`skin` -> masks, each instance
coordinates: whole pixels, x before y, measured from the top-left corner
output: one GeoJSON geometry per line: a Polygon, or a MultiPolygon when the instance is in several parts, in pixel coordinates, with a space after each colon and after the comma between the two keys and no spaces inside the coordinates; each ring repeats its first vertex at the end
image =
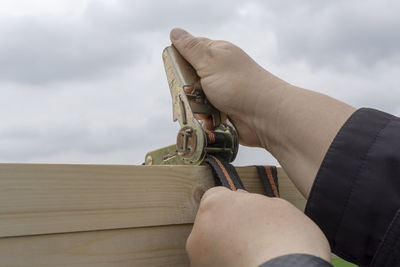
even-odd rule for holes
{"type": "MultiPolygon", "coordinates": [[[[228,114],[237,129],[241,144],[245,145],[265,148],[276,158],[303,195],[307,198],[309,194],[317,172],[325,154],[338,131],[355,110],[353,107],[330,97],[292,85],[280,79],[261,67],[242,50],[229,42],[212,40],[193,36],[182,29],[174,29],[171,33],[171,42],[196,70],[201,79],[202,87],[210,102],[220,110],[228,114]]],[[[187,249],[192,266],[256,266],[274,257],[290,253],[309,253],[329,260],[330,251],[326,238],[316,225],[303,214],[284,200],[269,198],[253,194],[234,192],[221,188],[209,190],[202,199],[193,230],[187,242],[187,249]]]]}
{"type": "Polygon", "coordinates": [[[207,191],[203,197],[195,223],[186,245],[192,267],[209,266],[257,266],[275,257],[287,254],[296,253],[311,254],[329,260],[330,256],[329,244],[320,229],[307,217],[300,211],[285,200],[278,198],[268,198],[262,195],[248,193],[243,190],[234,192],[222,187],[216,187],[207,191]]]}

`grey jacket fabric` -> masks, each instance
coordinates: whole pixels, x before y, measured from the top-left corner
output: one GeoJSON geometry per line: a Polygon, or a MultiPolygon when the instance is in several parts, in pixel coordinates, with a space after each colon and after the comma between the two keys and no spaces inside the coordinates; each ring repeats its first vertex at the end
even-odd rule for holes
{"type": "MultiPolygon", "coordinates": [[[[374,109],[363,108],[356,111],[343,126],[333,141],[324,158],[313,185],[307,204],[305,212],[322,230],[326,236],[334,253],[343,258],[360,266],[379,267],[385,267],[400,266],[400,118],[374,109]]],[[[331,266],[330,264],[312,256],[300,255],[288,255],[266,262],[262,267],[297,267],[310,266],[314,267],[331,266]]]]}
{"type": "Polygon", "coordinates": [[[374,109],[363,108],[356,111],[343,126],[331,144],[319,169],[308,200],[305,212],[312,220],[318,224],[326,236],[334,253],[343,258],[360,266],[383,267],[400,266],[400,118],[374,109]]]}
{"type": "Polygon", "coordinates": [[[332,265],[328,262],[318,257],[306,254],[290,254],[282,256],[273,259],[259,266],[260,267],[332,267],[332,265]]]}

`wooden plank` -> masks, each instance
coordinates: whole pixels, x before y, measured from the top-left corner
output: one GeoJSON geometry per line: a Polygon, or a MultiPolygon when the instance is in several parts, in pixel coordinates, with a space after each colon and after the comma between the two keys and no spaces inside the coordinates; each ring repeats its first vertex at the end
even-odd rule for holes
{"type": "MultiPolygon", "coordinates": [[[[0,237],[44,234],[152,226],[193,223],[201,196],[209,188],[213,186],[213,181],[210,169],[205,166],[141,166],[109,165],[71,165],[49,164],[0,164],[0,237]]],[[[304,207],[305,200],[297,191],[281,169],[279,175],[279,182],[282,196],[300,208],[304,207]]],[[[247,189],[251,192],[262,192],[262,187],[254,167],[239,167],[238,171],[247,189]]]]}
{"type": "Polygon", "coordinates": [[[178,225],[176,226],[150,227],[143,228],[97,231],[62,234],[58,234],[18,237],[0,238],[0,266],[15,267],[31,267],[44,266],[49,267],[68,266],[125,267],[141,266],[152,267],[163,267],[170,266],[185,267],[190,265],[185,250],[185,243],[191,229],[191,225],[178,225]]]}
{"type": "Polygon", "coordinates": [[[174,167],[168,166],[164,167],[101,165],[53,165],[31,164],[1,164],[0,169],[0,236],[10,236],[95,230],[124,228],[189,223],[193,222],[195,214],[201,195],[211,184],[211,179],[202,179],[210,176],[208,168],[174,167]]]}
{"type": "MultiPolygon", "coordinates": [[[[101,267],[169,267],[189,267],[189,261],[185,249],[186,240],[193,226],[191,224],[151,227],[124,229],[57,234],[0,238],[0,266],[15,267],[29,267],[46,266],[50,267],[67,266],[75,267],[83,266],[88,267],[92,266],[101,267]]],[[[332,259],[338,259],[336,255],[332,253],[332,259]]]]}

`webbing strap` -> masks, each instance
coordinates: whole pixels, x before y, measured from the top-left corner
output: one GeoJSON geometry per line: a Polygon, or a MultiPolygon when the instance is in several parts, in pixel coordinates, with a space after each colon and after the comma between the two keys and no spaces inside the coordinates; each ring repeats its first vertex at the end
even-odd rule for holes
{"type": "Polygon", "coordinates": [[[255,166],[259,175],[261,181],[264,187],[267,196],[272,197],[278,197],[280,196],[279,191],[279,187],[277,173],[277,168],[274,166],[255,166]]]}
{"type": "Polygon", "coordinates": [[[223,186],[235,191],[238,189],[245,189],[242,182],[233,165],[223,159],[216,156],[211,155],[207,155],[204,162],[209,164],[212,170],[212,171],[216,186],[223,186]]]}
{"type": "MultiPolygon", "coordinates": [[[[211,167],[216,186],[224,186],[234,191],[238,189],[245,189],[243,184],[234,166],[225,160],[217,156],[211,155],[207,155],[204,161],[206,163],[211,167]]],[[[275,166],[255,166],[259,175],[261,181],[265,190],[267,196],[272,197],[279,197],[279,191],[277,174],[277,170],[275,166]]]]}

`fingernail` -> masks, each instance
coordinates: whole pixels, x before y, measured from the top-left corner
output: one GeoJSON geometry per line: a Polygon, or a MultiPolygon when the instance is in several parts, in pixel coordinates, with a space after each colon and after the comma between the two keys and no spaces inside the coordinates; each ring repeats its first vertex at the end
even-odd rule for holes
{"type": "Polygon", "coordinates": [[[188,34],[185,30],[178,28],[174,28],[171,32],[171,39],[175,40],[179,40],[180,38],[186,34],[188,34]]]}
{"type": "Polygon", "coordinates": [[[242,193],[247,193],[249,192],[243,189],[237,189],[237,192],[242,193]]]}

